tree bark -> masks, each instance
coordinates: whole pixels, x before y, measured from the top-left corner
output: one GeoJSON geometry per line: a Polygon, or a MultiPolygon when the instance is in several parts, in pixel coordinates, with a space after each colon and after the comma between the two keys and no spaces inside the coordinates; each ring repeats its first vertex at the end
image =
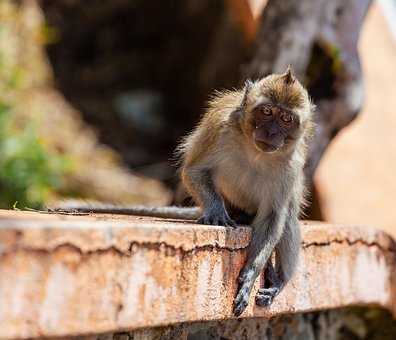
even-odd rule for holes
{"type": "Polygon", "coordinates": [[[146,175],[157,177],[171,184],[175,182],[174,168],[167,162],[180,138],[195,124],[212,89],[231,88],[243,84],[246,78],[258,78],[274,72],[282,72],[290,63],[299,78],[307,87],[317,106],[316,118],[317,133],[312,143],[306,174],[310,184],[321,157],[336,134],[356,117],[363,103],[363,82],[357,46],[360,30],[371,0],[269,0],[258,23],[252,20],[245,0],[192,0],[180,2],[114,1],[56,1],[40,0],[41,5],[49,24],[57,28],[60,40],[47,48],[58,86],[70,101],[81,110],[86,120],[95,125],[102,141],[116,148],[131,167],[146,175]]]}
{"type": "Polygon", "coordinates": [[[354,119],[361,109],[364,95],[362,74],[359,56],[357,50],[357,44],[361,28],[371,0],[269,0],[267,5],[262,15],[254,49],[255,53],[251,60],[243,69],[241,78],[258,78],[274,72],[278,73],[284,71],[288,64],[292,65],[296,74],[306,85],[317,106],[316,118],[317,132],[311,145],[310,155],[306,168],[307,178],[312,182],[313,175],[324,152],[337,133],[354,119]]]}

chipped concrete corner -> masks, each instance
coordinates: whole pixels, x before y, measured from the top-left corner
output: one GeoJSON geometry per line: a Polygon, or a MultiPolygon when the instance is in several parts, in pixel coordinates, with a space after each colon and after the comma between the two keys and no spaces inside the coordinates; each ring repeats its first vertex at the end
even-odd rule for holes
{"type": "MultiPolygon", "coordinates": [[[[87,216],[48,215],[29,212],[0,211],[0,338],[14,339],[110,333],[199,321],[210,321],[233,319],[232,306],[239,271],[243,265],[250,236],[249,228],[228,229],[221,227],[198,226],[187,222],[136,217],[103,215],[87,216]]],[[[265,309],[254,306],[253,299],[242,317],[268,317],[361,305],[381,307],[396,315],[395,284],[396,247],[393,239],[381,231],[358,227],[331,226],[323,223],[303,223],[303,250],[297,274],[270,308],[265,309]]],[[[256,289],[261,285],[258,279],[256,289]]]]}

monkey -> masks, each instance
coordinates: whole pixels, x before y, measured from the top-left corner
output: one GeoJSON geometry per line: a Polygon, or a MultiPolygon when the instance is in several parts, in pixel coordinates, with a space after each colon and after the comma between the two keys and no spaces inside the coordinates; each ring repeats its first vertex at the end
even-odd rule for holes
{"type": "Polygon", "coordinates": [[[299,214],[305,202],[305,190],[303,169],[307,155],[307,147],[314,130],[313,116],[314,106],[306,90],[294,75],[290,66],[281,74],[271,74],[259,80],[247,80],[243,88],[239,90],[216,91],[209,103],[207,110],[194,130],[183,139],[176,152],[179,156],[181,181],[199,208],[179,208],[175,207],[153,208],[103,207],[103,209],[68,207],[77,211],[141,214],[160,217],[196,219],[198,223],[209,225],[218,225],[235,228],[237,224],[250,224],[253,233],[248,249],[246,262],[239,275],[239,284],[233,307],[234,315],[239,316],[246,309],[254,283],[264,269],[266,282],[263,288],[259,289],[255,298],[256,305],[268,307],[292,277],[298,263],[300,244],[299,214]],[[273,252],[275,261],[273,266],[271,259],[273,252]]]}
{"type": "Polygon", "coordinates": [[[296,268],[299,255],[300,241],[299,216],[301,208],[305,201],[304,175],[303,170],[307,153],[307,146],[314,129],[313,117],[314,107],[306,90],[293,74],[290,67],[282,74],[273,74],[255,82],[248,80],[242,91],[228,91],[216,94],[210,103],[209,108],[197,127],[185,140],[180,149],[183,156],[182,173],[182,181],[196,202],[202,207],[203,213],[198,222],[206,224],[235,225],[226,207],[235,207],[253,218],[251,223],[252,236],[248,251],[246,263],[239,276],[239,288],[234,303],[234,314],[239,317],[246,307],[255,281],[268,262],[266,270],[267,286],[259,290],[255,300],[257,305],[268,306],[291,278],[296,268]],[[275,249],[275,269],[269,258],[275,249]]]}

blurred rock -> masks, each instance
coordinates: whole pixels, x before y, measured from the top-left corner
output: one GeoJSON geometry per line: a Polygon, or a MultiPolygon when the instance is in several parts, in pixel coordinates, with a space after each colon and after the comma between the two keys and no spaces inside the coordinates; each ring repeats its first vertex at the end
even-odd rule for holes
{"type": "Polygon", "coordinates": [[[69,169],[64,175],[62,186],[53,190],[49,198],[54,201],[64,195],[117,203],[166,204],[169,200],[169,193],[160,182],[135,175],[122,165],[117,154],[109,148],[98,143],[95,133],[84,124],[78,111],[74,109],[54,87],[52,83],[52,75],[44,49],[45,43],[56,38],[56,32],[46,25],[40,8],[35,0],[15,1],[1,1],[0,6],[1,33],[0,46],[2,65],[0,77],[0,101],[12,106],[15,124],[22,124],[27,121],[33,122],[39,141],[48,151],[48,155],[65,155],[70,163],[69,169]]]}
{"type": "Polygon", "coordinates": [[[138,127],[138,129],[150,135],[154,135],[162,130],[165,126],[163,115],[164,98],[159,92],[147,90],[137,90],[133,91],[122,93],[115,97],[114,104],[117,113],[119,114],[121,122],[125,123],[131,127],[138,127]]]}
{"type": "Polygon", "coordinates": [[[396,144],[395,140],[396,124],[396,103],[395,90],[396,68],[396,44],[391,34],[378,5],[373,5],[368,15],[362,34],[360,44],[360,50],[366,84],[366,101],[363,112],[356,121],[340,133],[329,148],[321,162],[316,175],[316,182],[320,193],[323,212],[325,219],[332,222],[360,224],[376,224],[396,236],[396,210],[394,206],[396,187],[396,144]]]}
{"type": "Polygon", "coordinates": [[[31,91],[25,103],[31,112],[40,112],[41,116],[40,133],[52,147],[69,156],[72,160],[72,172],[65,176],[65,193],[75,193],[80,197],[115,203],[137,203],[155,205],[163,205],[169,202],[170,198],[169,193],[159,181],[135,175],[122,165],[118,156],[111,148],[98,143],[95,134],[82,121],[77,110],[73,109],[60,93],[50,88],[42,88],[35,91],[31,91]]]}
{"type": "Polygon", "coordinates": [[[229,1],[221,0],[153,1],[136,0],[132,1],[117,0],[93,1],[41,0],[40,4],[48,24],[58,32],[58,40],[46,47],[58,87],[70,103],[82,112],[84,120],[95,127],[100,141],[114,148],[130,167],[151,176],[151,172],[144,172],[154,164],[161,163],[163,168],[167,165],[168,169],[155,174],[155,178],[165,178],[169,184],[176,181],[174,169],[169,161],[177,144],[184,135],[189,132],[200,116],[210,93],[215,88],[230,88],[238,84],[240,64],[247,52],[246,44],[242,44],[244,32],[235,16],[228,11],[229,1]]]}

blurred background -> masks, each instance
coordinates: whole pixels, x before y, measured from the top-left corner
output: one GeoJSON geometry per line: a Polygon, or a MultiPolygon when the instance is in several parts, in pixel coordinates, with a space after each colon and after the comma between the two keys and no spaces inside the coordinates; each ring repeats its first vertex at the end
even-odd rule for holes
{"type": "Polygon", "coordinates": [[[396,1],[342,0],[223,0],[148,1],[134,0],[79,1],[75,0],[1,0],[0,5],[0,208],[38,208],[65,199],[73,198],[124,204],[160,205],[186,202],[178,186],[178,176],[171,156],[181,137],[190,131],[202,113],[209,95],[213,90],[240,86],[248,78],[258,78],[272,72],[282,72],[288,64],[292,65],[298,77],[308,88],[317,106],[318,133],[314,140],[306,172],[312,195],[307,217],[340,223],[376,225],[396,234],[396,210],[393,206],[396,189],[396,90],[396,1]]]}

